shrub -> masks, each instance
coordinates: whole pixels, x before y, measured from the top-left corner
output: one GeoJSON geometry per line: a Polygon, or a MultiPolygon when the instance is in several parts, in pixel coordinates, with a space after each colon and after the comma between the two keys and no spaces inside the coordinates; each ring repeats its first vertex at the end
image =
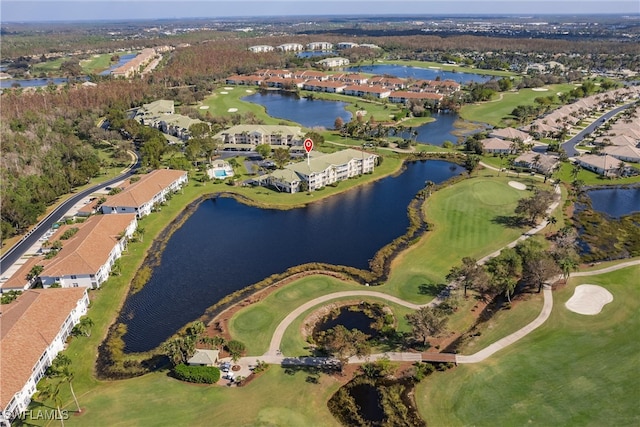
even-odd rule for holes
{"type": "Polygon", "coordinates": [[[220,378],[220,371],[217,367],[201,366],[190,366],[183,364],[179,364],[174,368],[173,373],[176,378],[183,381],[195,383],[201,383],[212,384],[217,382],[220,378]]]}

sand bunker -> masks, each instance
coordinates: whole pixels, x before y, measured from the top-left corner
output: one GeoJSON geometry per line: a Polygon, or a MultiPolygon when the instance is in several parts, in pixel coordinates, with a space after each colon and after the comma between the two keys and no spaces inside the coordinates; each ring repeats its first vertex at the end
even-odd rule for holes
{"type": "Polygon", "coordinates": [[[611,293],[603,287],[596,285],[584,284],[586,285],[580,285],[575,288],[574,294],[565,304],[566,308],[576,313],[586,315],[595,315],[601,312],[603,306],[613,301],[613,297],[611,293]]]}
{"type": "Polygon", "coordinates": [[[229,107],[228,112],[237,112],[238,110],[238,108],[230,108],[229,107]]]}
{"type": "Polygon", "coordinates": [[[546,88],[532,88],[532,91],[540,92],[544,92],[550,90],[546,88]]]}
{"type": "Polygon", "coordinates": [[[229,93],[225,91],[221,91],[220,94],[224,94],[225,95],[229,93]]]}
{"type": "Polygon", "coordinates": [[[253,93],[253,91],[248,89],[245,91],[248,93],[253,93]]]}
{"type": "Polygon", "coordinates": [[[228,90],[233,90],[233,87],[226,87],[223,89],[228,90]]]}
{"type": "Polygon", "coordinates": [[[209,109],[209,106],[200,106],[199,109],[204,110],[209,109]]]}
{"type": "Polygon", "coordinates": [[[509,181],[509,186],[519,190],[526,190],[527,186],[526,185],[516,181],[509,181]]]}

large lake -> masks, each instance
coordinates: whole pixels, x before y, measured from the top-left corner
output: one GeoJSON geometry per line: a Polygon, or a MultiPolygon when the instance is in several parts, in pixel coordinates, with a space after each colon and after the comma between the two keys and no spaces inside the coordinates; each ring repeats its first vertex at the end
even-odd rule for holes
{"type": "Polygon", "coordinates": [[[592,208],[599,212],[605,213],[613,218],[619,218],[633,213],[640,212],[640,187],[634,187],[632,188],[613,188],[591,189],[586,192],[592,203],[592,208]]]}
{"type": "Polygon", "coordinates": [[[492,76],[477,74],[458,72],[444,71],[440,69],[415,67],[409,66],[398,65],[376,64],[378,65],[361,66],[357,66],[345,68],[345,71],[366,73],[370,73],[378,75],[389,75],[403,78],[407,78],[427,80],[436,80],[438,77],[442,80],[453,80],[459,83],[464,84],[471,82],[485,82],[491,79],[492,76]]]}
{"type": "Polygon", "coordinates": [[[327,129],[333,129],[337,117],[340,117],[345,123],[351,121],[351,114],[344,109],[348,104],[344,102],[302,98],[295,94],[291,93],[276,91],[262,91],[242,98],[245,101],[255,103],[264,106],[267,112],[270,116],[293,121],[309,128],[318,127],[323,127],[327,129]]]}
{"type": "Polygon", "coordinates": [[[430,160],[408,164],[404,172],[311,204],[304,208],[283,211],[260,209],[247,206],[226,197],[203,202],[184,225],[171,236],[163,253],[160,266],[155,269],[151,279],[141,291],[127,298],[118,321],[127,323],[128,331],[124,337],[127,352],[139,352],[153,349],[187,323],[201,316],[207,308],[225,296],[290,267],[310,262],[321,262],[367,269],[369,261],[379,249],[404,233],[409,223],[406,210],[410,201],[428,180],[438,183],[464,172],[463,168],[445,161],[430,160]]]}

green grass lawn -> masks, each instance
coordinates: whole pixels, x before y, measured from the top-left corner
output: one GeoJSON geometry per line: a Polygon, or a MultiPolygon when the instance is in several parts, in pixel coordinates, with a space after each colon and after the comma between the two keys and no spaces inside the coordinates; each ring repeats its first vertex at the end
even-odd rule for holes
{"type": "MultiPolygon", "coordinates": [[[[77,397],[84,412],[79,416],[72,413],[65,426],[162,426],[171,425],[260,426],[336,426],[340,425],[328,411],[326,402],[339,386],[338,380],[326,375],[320,376],[317,384],[307,381],[308,373],[286,374],[282,368],[272,366],[257,380],[244,387],[227,388],[214,385],[199,385],[183,383],[167,376],[165,372],[159,372],[128,380],[101,383],[99,388],[77,397]]],[[[74,409],[73,403],[69,401],[67,407],[70,411],[74,409]]],[[[59,421],[47,423],[53,426],[59,421]]]]}
{"type": "Polygon", "coordinates": [[[535,105],[534,99],[538,97],[543,97],[561,92],[567,92],[575,88],[570,84],[558,84],[543,87],[548,89],[548,91],[535,91],[532,89],[523,89],[513,92],[504,92],[496,95],[496,99],[491,101],[463,106],[460,111],[460,117],[468,121],[487,123],[496,126],[501,125],[505,117],[509,117],[514,108],[520,105],[535,105]]]}
{"type": "Polygon", "coordinates": [[[531,193],[524,191],[519,191],[508,185],[508,181],[514,178],[503,176],[490,178],[480,175],[433,193],[426,205],[426,216],[431,228],[421,241],[399,256],[392,264],[392,272],[387,283],[383,288],[388,292],[410,301],[422,303],[428,301],[433,296],[420,294],[420,286],[444,283],[446,274],[466,256],[480,258],[496,250],[520,236],[524,228],[508,228],[494,220],[501,216],[512,216],[518,200],[531,193]]]}
{"type": "MultiPolygon", "coordinates": [[[[636,266],[603,275],[570,279],[569,285],[554,291],[554,309],[547,322],[531,334],[482,363],[470,365],[460,365],[452,371],[436,374],[422,382],[416,390],[416,399],[422,416],[431,425],[551,425],[623,425],[627,426],[640,424],[640,413],[637,408],[640,391],[637,383],[640,348],[640,289],[635,285],[640,274],[640,267],[636,266]],[[613,294],[614,300],[595,316],[580,315],[567,310],[563,304],[572,296],[575,285],[584,283],[601,285],[613,294]]],[[[500,322],[500,329],[506,322],[500,322]]]]}

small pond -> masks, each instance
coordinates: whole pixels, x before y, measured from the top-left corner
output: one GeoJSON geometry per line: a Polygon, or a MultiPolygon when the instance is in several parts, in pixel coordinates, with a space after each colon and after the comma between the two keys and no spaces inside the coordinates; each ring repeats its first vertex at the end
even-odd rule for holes
{"type": "Polygon", "coordinates": [[[586,193],[591,200],[592,208],[596,211],[604,213],[613,218],[618,218],[638,212],[640,212],[640,187],[634,187],[626,188],[616,187],[614,188],[602,188],[587,190],[586,193]]]}
{"type": "Polygon", "coordinates": [[[343,326],[349,330],[356,329],[372,337],[378,336],[378,330],[372,327],[372,324],[375,320],[364,312],[360,310],[355,311],[351,310],[349,306],[345,306],[340,308],[337,316],[327,319],[316,326],[314,333],[318,333],[332,329],[339,325],[343,326]]]}
{"type": "Polygon", "coordinates": [[[356,404],[360,409],[359,414],[366,420],[372,423],[379,424],[385,419],[385,413],[380,403],[381,397],[375,385],[363,383],[351,387],[349,391],[356,404]]]}

